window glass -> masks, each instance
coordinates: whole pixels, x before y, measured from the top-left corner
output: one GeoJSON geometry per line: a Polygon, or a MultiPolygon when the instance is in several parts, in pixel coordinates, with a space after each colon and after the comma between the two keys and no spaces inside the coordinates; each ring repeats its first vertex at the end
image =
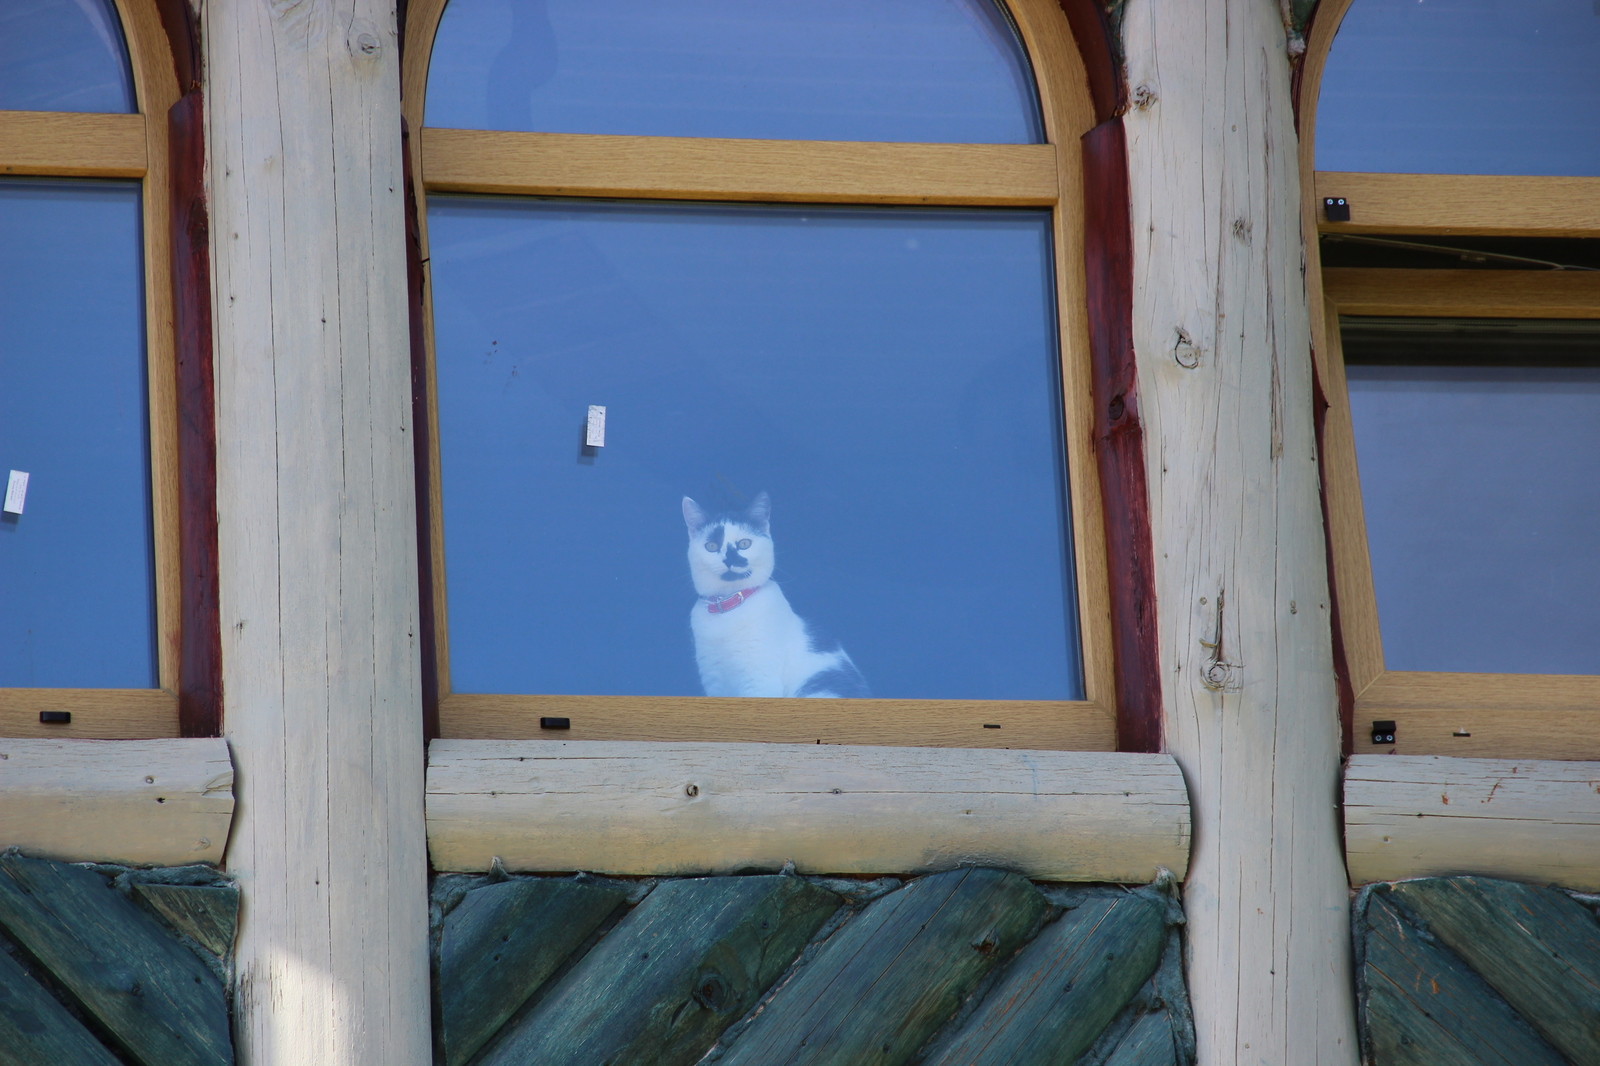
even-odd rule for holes
{"type": "Polygon", "coordinates": [[[0,477],[15,469],[29,474],[22,514],[0,515],[0,687],[156,687],[150,492],[146,422],[140,203],[138,182],[41,182],[0,179],[0,477]]]}
{"type": "Polygon", "coordinates": [[[1333,171],[1440,173],[1500,175],[1600,175],[1600,7],[1591,0],[1355,0],[1339,27],[1324,69],[1316,125],[1316,169],[1333,171]]]}
{"type": "Polygon", "coordinates": [[[761,0],[452,0],[443,16],[430,60],[426,122],[435,127],[597,134],[863,141],[1032,143],[1043,140],[1031,70],[1008,16],[991,0],[813,0],[804,4],[761,0]]]}
{"type": "Polygon", "coordinates": [[[130,68],[119,20],[110,0],[3,0],[0,4],[0,110],[92,112],[136,112],[130,68]]]}
{"type": "Polygon", "coordinates": [[[1082,699],[1064,475],[1049,211],[689,205],[434,197],[428,202],[452,692],[644,695],[862,695],[915,698],[1082,699]],[[586,445],[590,405],[606,407],[603,446],[586,445]]]}
{"type": "Polygon", "coordinates": [[[1341,322],[1359,467],[1386,668],[1393,670],[1600,675],[1600,476],[1600,323],[1474,320],[1345,319],[1341,322]]]}

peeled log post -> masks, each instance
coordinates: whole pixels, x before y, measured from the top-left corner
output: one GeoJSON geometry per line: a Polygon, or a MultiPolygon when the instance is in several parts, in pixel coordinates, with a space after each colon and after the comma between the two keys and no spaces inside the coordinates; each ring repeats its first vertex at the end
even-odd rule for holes
{"type": "Polygon", "coordinates": [[[236,1035],[240,1061],[255,1064],[410,1064],[430,1062],[422,728],[417,633],[417,590],[397,40],[393,5],[373,0],[270,4],[207,0],[204,7],[216,347],[218,502],[225,731],[238,766],[238,812],[226,860],[244,890],[237,954],[236,1035]]]}
{"type": "Polygon", "coordinates": [[[1139,373],[1135,412],[1144,422],[1156,581],[1166,749],[1177,757],[1190,787],[1195,846],[1185,888],[1189,968],[1201,1063],[1356,1063],[1345,877],[1335,819],[1339,734],[1312,414],[1309,320],[1303,279],[1297,156],[1285,35],[1278,5],[1262,0],[1129,1],[1123,29],[1133,109],[1126,115],[1134,254],[1134,337],[1139,373]]]}

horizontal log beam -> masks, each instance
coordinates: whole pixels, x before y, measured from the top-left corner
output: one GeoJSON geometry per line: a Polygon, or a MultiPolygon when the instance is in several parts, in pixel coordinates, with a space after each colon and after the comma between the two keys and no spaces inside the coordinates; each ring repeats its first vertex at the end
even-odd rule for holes
{"type": "Polygon", "coordinates": [[[1054,145],[931,144],[678,138],[506,132],[428,128],[422,132],[422,172],[428,191],[562,196],[572,195],[704,200],[1048,206],[1059,197],[1054,145]]]}
{"type": "Polygon", "coordinates": [[[427,795],[428,840],[437,870],[483,870],[498,856],[511,870],[581,870],[619,874],[702,874],[794,864],[803,873],[907,873],[974,865],[998,866],[1048,880],[1144,882],[1162,866],[1183,877],[1190,849],[1189,807],[1182,775],[1170,755],[809,745],[440,740],[430,746],[427,795]]]}
{"type": "Polygon", "coordinates": [[[225,740],[214,739],[116,740],[0,739],[0,849],[16,846],[29,856],[68,861],[96,861],[162,865],[221,862],[233,812],[233,770],[225,740]]]}
{"type": "Polygon", "coordinates": [[[1440,875],[1473,874],[1588,890],[1600,889],[1600,762],[1452,758],[1441,756],[1352,756],[1345,773],[1345,819],[1347,862],[1353,884],[1440,875]]]}

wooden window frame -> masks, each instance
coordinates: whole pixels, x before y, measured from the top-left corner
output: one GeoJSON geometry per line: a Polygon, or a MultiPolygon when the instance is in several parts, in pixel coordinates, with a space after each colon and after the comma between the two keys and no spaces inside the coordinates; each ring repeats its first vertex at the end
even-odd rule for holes
{"type": "Polygon", "coordinates": [[[180,99],[179,75],[167,30],[155,0],[113,0],[128,51],[137,111],[129,114],[0,111],[0,175],[140,180],[154,575],[157,688],[138,689],[0,688],[0,735],[16,737],[155,738],[214,733],[216,729],[186,729],[179,719],[185,580],[180,563],[182,510],[176,316],[174,308],[172,216],[168,112],[180,99]],[[41,711],[70,711],[70,724],[44,724],[38,720],[41,711]]]}
{"type": "Polygon", "coordinates": [[[462,739],[749,741],[1111,751],[1117,749],[1117,705],[1105,529],[1094,438],[1095,420],[1084,259],[1083,135],[1097,124],[1090,79],[1062,6],[1053,0],[1005,0],[1020,33],[1038,88],[1047,143],[1016,145],[789,141],[524,133],[424,128],[423,121],[430,52],[446,0],[415,0],[407,12],[403,77],[404,113],[409,135],[407,164],[413,181],[421,365],[419,369],[419,530],[422,534],[424,627],[425,674],[434,676],[438,736],[462,739]],[[646,199],[678,201],[1050,207],[1052,212],[1067,465],[1086,700],[1075,701],[847,700],[462,694],[450,692],[432,313],[427,277],[426,195],[434,192],[646,199]],[[540,716],[569,717],[571,730],[541,732],[540,716]]]}
{"type": "Polygon", "coordinates": [[[1319,172],[1314,169],[1314,133],[1320,80],[1335,34],[1352,0],[1322,0],[1309,33],[1299,105],[1303,230],[1314,249],[1305,261],[1316,374],[1327,405],[1319,435],[1334,619],[1346,753],[1391,751],[1398,754],[1565,760],[1600,759],[1600,676],[1392,671],[1384,664],[1338,324],[1340,314],[1406,317],[1561,318],[1600,319],[1600,272],[1323,268],[1314,248],[1321,233],[1457,236],[1600,237],[1600,178],[1319,172]],[[1395,721],[1395,743],[1371,746],[1366,728],[1373,721],[1395,721]],[[1344,196],[1352,206],[1350,222],[1328,222],[1323,198],[1344,196]]]}

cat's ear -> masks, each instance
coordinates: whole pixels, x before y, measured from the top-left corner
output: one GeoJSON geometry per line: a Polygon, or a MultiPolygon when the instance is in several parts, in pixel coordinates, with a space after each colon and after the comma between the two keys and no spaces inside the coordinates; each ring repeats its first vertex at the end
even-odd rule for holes
{"type": "Polygon", "coordinates": [[[770,495],[765,491],[761,491],[747,510],[748,523],[750,527],[763,533],[769,533],[771,506],[770,495]]]}
{"type": "Polygon", "coordinates": [[[692,535],[706,524],[706,515],[692,498],[685,496],[682,501],[682,511],[687,528],[692,535]]]}

